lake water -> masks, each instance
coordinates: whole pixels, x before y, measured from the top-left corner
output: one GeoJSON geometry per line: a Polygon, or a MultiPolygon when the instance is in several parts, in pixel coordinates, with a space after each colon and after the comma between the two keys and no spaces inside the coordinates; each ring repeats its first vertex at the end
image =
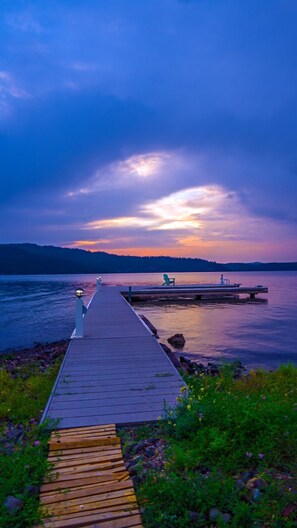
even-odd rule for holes
{"type": "MultiPolygon", "coordinates": [[[[181,304],[174,302],[154,302],[138,303],[133,306],[137,311],[146,315],[157,328],[162,342],[175,333],[183,333],[187,341],[182,354],[203,362],[221,359],[233,360],[237,358],[250,368],[262,366],[272,368],[282,363],[292,362],[297,364],[297,272],[273,272],[249,273],[244,272],[224,274],[233,282],[238,282],[245,286],[263,285],[269,287],[269,295],[261,295],[262,301],[236,302],[203,302],[193,301],[181,304]]],[[[48,342],[69,338],[74,328],[75,320],[75,289],[80,286],[85,289],[85,304],[90,299],[95,289],[96,275],[41,275],[36,276],[0,276],[1,295],[0,312],[0,351],[30,346],[37,342],[48,342]]],[[[162,282],[162,274],[124,274],[102,275],[103,283],[133,285],[139,284],[158,285],[162,282]]],[[[219,283],[219,273],[174,273],[177,284],[210,283],[219,283]]]]}

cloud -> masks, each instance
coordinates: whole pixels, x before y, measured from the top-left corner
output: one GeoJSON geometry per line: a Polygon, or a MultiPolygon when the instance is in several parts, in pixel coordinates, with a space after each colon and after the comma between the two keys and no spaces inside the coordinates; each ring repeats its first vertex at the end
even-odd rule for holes
{"type": "Polygon", "coordinates": [[[169,251],[190,251],[193,236],[206,243],[231,244],[244,239],[242,217],[248,227],[250,239],[259,240],[261,223],[268,225],[281,240],[291,240],[296,221],[297,178],[296,137],[296,3],[270,0],[268,12],[263,3],[253,0],[244,4],[232,0],[226,3],[205,1],[169,2],[162,0],[156,3],[131,0],[129,4],[116,0],[102,4],[94,0],[56,1],[55,6],[31,2],[25,10],[23,2],[4,1],[0,23],[0,44],[3,51],[0,79],[0,105],[4,118],[0,122],[1,213],[8,226],[1,239],[33,237],[70,244],[82,240],[102,240],[121,251],[120,238],[125,239],[126,248],[162,248],[162,242],[169,251]],[[78,228],[99,221],[101,237],[94,229],[77,233],[78,228]],[[118,224],[108,227],[110,219],[121,219],[120,237],[118,224]],[[129,219],[130,224],[123,227],[123,219],[129,219]]]}
{"type": "Polygon", "coordinates": [[[65,197],[73,198],[81,195],[100,194],[101,191],[118,189],[140,185],[149,183],[150,185],[155,178],[159,177],[161,172],[163,172],[165,166],[168,171],[168,161],[175,157],[173,153],[159,152],[154,152],[150,153],[142,154],[132,156],[127,159],[114,162],[96,170],[94,175],[85,180],[84,186],[73,190],[68,190],[65,197]]]}

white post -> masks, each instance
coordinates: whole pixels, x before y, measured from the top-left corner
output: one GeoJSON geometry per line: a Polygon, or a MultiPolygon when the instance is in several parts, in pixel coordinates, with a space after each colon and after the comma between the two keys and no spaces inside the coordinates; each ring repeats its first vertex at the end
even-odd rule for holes
{"type": "Polygon", "coordinates": [[[101,276],[99,276],[96,281],[96,287],[97,291],[99,291],[101,287],[102,283],[102,279],[101,276]]]}
{"type": "Polygon", "coordinates": [[[83,301],[82,297],[77,297],[76,300],[76,329],[75,336],[78,337],[83,337],[83,301]]]}

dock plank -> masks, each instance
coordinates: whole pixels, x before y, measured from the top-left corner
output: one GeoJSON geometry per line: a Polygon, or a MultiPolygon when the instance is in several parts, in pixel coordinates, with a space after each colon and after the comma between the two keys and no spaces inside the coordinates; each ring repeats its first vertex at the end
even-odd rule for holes
{"type": "Polygon", "coordinates": [[[150,422],[157,420],[163,413],[165,407],[175,407],[181,389],[185,384],[156,339],[121,294],[121,287],[103,287],[95,293],[84,319],[84,337],[72,339],[52,393],[42,419],[58,419],[57,428],[87,427],[113,423],[119,425],[150,422]]]}
{"type": "Polygon", "coordinates": [[[109,444],[111,437],[119,446],[120,440],[116,433],[115,424],[105,426],[65,429],[61,429],[53,432],[49,441],[49,460],[53,465],[50,475],[44,480],[51,480],[42,484],[40,492],[40,503],[43,516],[43,526],[50,528],[67,528],[93,526],[116,528],[129,528],[135,526],[142,528],[142,523],[133,484],[125,467],[121,451],[117,452],[116,457],[111,453],[109,444]],[[100,444],[90,448],[90,434],[100,440],[100,444]],[[58,438],[61,446],[59,451],[51,451],[58,438]],[[68,456],[79,451],[78,458],[70,462],[68,456]],[[95,463],[90,455],[96,450],[97,459],[95,463]],[[53,453],[58,453],[57,461],[53,462],[53,453]],[[77,446],[77,434],[79,434],[79,450],[77,446]],[[105,439],[105,443],[101,442],[105,439]]]}

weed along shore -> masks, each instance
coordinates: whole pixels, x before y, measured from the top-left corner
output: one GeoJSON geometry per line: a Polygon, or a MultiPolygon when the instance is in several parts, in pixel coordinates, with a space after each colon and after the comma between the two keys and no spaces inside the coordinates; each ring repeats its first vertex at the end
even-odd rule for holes
{"type": "Polygon", "coordinates": [[[214,372],[197,372],[186,376],[189,392],[186,399],[181,398],[179,407],[174,411],[169,410],[167,418],[156,427],[141,428],[137,431],[128,428],[123,431],[124,450],[128,464],[128,468],[134,480],[145,527],[215,527],[230,526],[234,528],[245,527],[296,527],[297,513],[297,391],[297,369],[293,366],[284,366],[273,372],[260,371],[238,376],[232,367],[226,366],[214,372]]]}
{"type": "MultiPolygon", "coordinates": [[[[292,365],[285,365],[274,371],[251,371],[246,373],[240,363],[203,365],[181,358],[180,369],[189,390],[180,394],[178,406],[173,410],[169,408],[156,423],[143,425],[118,427],[116,432],[120,437],[125,464],[133,483],[145,528],[177,528],[196,527],[268,528],[296,527],[297,516],[297,368],[292,365]]],[[[49,432],[47,424],[39,426],[39,420],[54,383],[68,342],[59,342],[1,355],[1,391],[0,470],[2,482],[0,494],[0,526],[7,528],[24,528],[42,525],[42,517],[46,520],[46,512],[41,510],[39,504],[39,487],[50,469],[47,461],[49,432]]]]}
{"type": "Polygon", "coordinates": [[[47,455],[47,445],[49,433],[45,426],[40,426],[39,421],[56,378],[63,357],[69,344],[66,340],[44,345],[37,345],[33,347],[6,353],[0,355],[0,424],[0,473],[1,477],[0,496],[0,526],[4,528],[22,528],[31,527],[38,524],[41,519],[41,513],[39,509],[39,488],[48,470],[47,455]]]}

